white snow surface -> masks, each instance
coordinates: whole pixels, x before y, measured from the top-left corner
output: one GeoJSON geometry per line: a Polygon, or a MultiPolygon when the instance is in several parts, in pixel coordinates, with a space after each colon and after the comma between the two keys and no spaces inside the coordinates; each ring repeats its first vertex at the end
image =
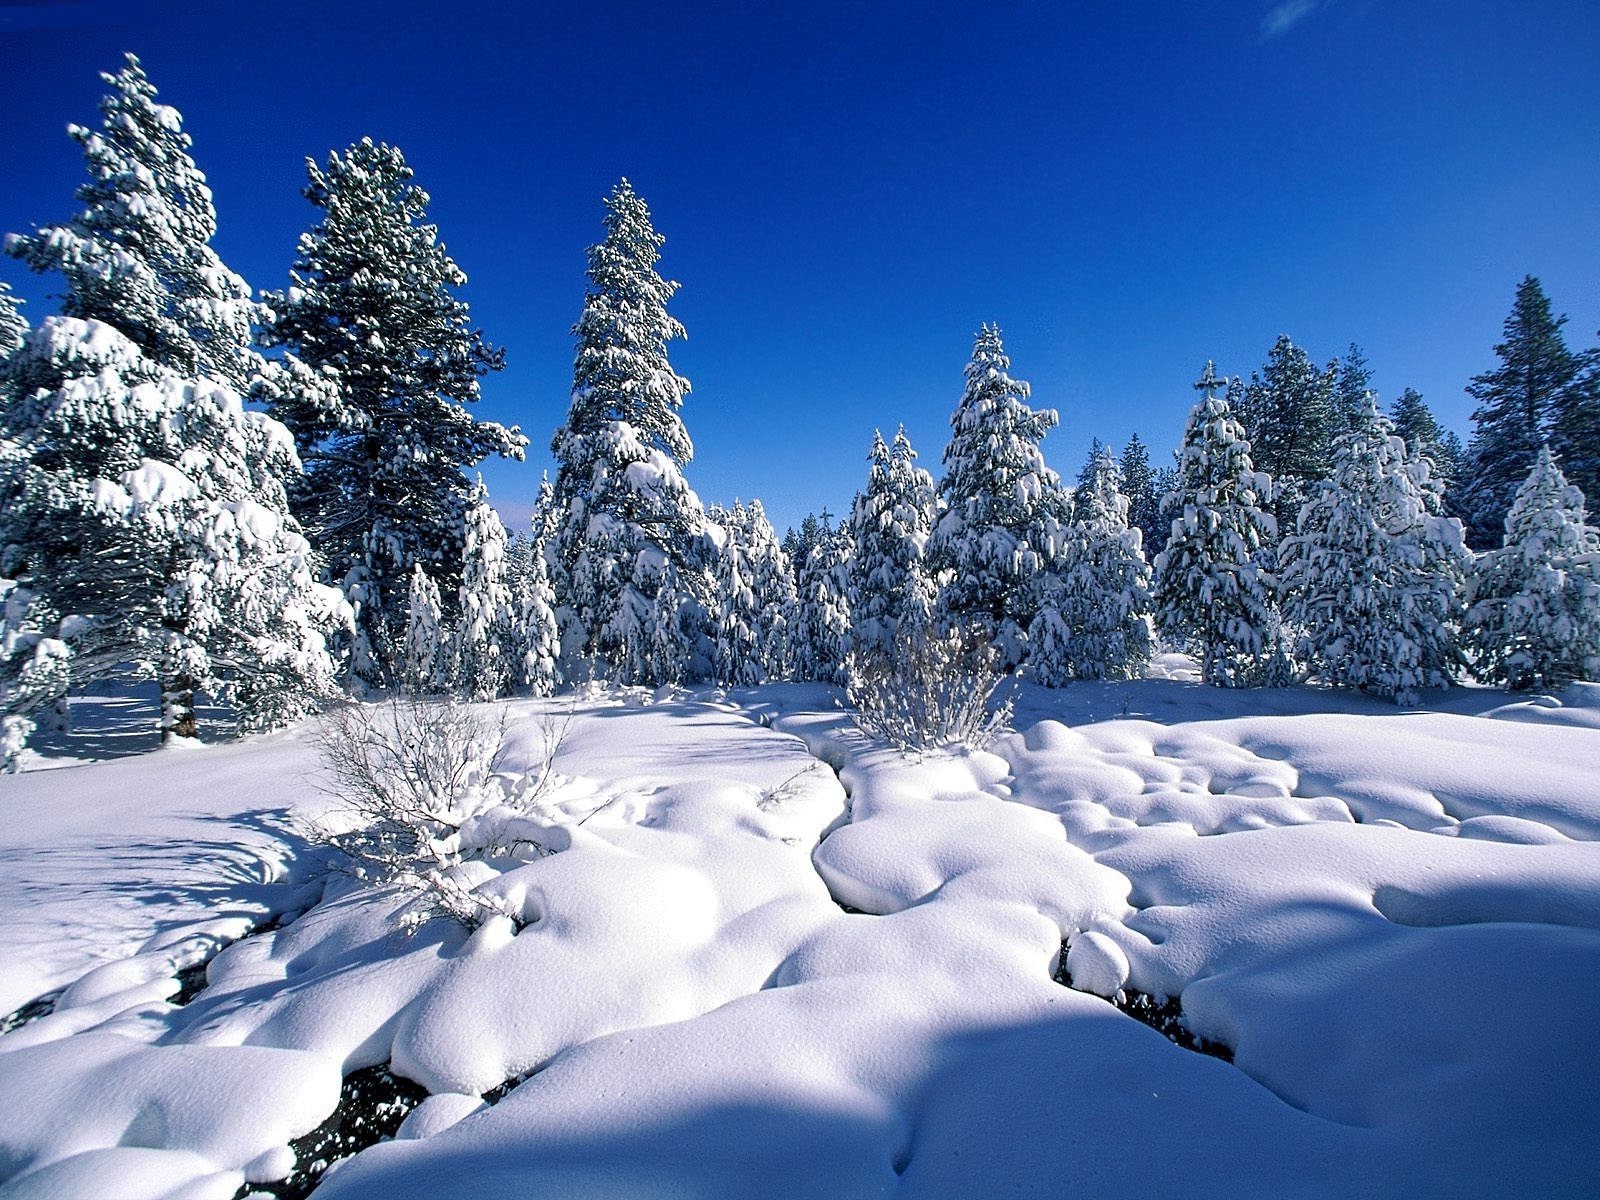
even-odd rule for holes
{"type": "Polygon", "coordinates": [[[325,1175],[317,1197],[954,1197],[1181,1194],[1192,1197],[1592,1195],[1600,1147],[1600,687],[1529,698],[1464,688],[1416,710],[1317,689],[1207,689],[1169,657],[1144,681],[1023,690],[1015,728],[985,752],[906,759],[868,742],[822,686],[776,685],[730,694],[607,693],[510,704],[505,774],[536,770],[552,720],[570,722],[533,821],[555,854],[478,870],[507,913],[472,932],[440,920],[408,935],[395,918],[403,898],[324,874],[330,857],[308,835],[328,807],[310,725],[233,745],[190,746],[0,779],[0,1014],[63,988],[54,1012],[0,1036],[0,1196],[226,1197],[287,1170],[287,1145],[334,1109],[341,1074],[383,1062],[432,1093],[399,1132],[325,1175]],[[1235,1052],[1232,1064],[1177,1046],[1101,997],[1179,997],[1188,1029],[1235,1052]],[[230,941],[208,964],[205,990],[179,1008],[176,974],[230,941]],[[1073,988],[1054,980],[1064,942],[1073,988]],[[274,912],[281,927],[240,937],[274,912]],[[479,1097],[516,1079],[498,1104],[479,1097]]]}

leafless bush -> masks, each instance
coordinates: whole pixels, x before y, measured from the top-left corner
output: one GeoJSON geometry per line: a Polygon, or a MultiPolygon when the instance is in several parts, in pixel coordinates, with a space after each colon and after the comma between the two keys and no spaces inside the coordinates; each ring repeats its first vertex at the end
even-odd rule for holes
{"type": "Polygon", "coordinates": [[[955,629],[948,633],[920,632],[904,639],[893,655],[881,651],[851,654],[847,661],[847,696],[854,709],[854,720],[862,730],[910,754],[950,746],[984,749],[1010,721],[1014,697],[996,698],[1009,677],[996,667],[997,655],[987,641],[955,629]]]}
{"type": "Polygon", "coordinates": [[[486,873],[474,864],[497,859],[538,857],[550,852],[530,822],[504,819],[508,811],[530,807],[551,786],[555,756],[568,725],[555,717],[541,724],[538,760],[534,771],[512,776],[501,774],[508,725],[504,706],[474,706],[450,699],[393,698],[375,703],[348,703],[326,713],[319,741],[327,779],[323,789],[339,802],[319,835],[345,855],[352,874],[363,881],[397,887],[414,898],[403,918],[411,928],[440,915],[474,928],[493,915],[512,916],[495,897],[475,889],[486,873]]]}

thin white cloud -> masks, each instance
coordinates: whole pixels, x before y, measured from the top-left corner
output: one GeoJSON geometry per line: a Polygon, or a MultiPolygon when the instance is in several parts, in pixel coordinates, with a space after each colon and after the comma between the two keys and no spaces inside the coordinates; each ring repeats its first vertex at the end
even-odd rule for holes
{"type": "Polygon", "coordinates": [[[1272,8],[1262,19],[1260,30],[1262,39],[1266,40],[1283,35],[1327,4],[1328,0],[1284,0],[1272,8]]]}

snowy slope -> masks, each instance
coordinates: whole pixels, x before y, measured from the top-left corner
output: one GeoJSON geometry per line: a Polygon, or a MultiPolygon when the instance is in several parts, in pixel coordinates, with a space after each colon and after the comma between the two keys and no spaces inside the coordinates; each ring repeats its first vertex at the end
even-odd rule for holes
{"type": "Polygon", "coordinates": [[[307,727],[268,739],[43,771],[0,781],[3,1011],[69,983],[54,1012],[0,1037],[0,1196],[223,1196],[287,1173],[287,1146],[335,1107],[340,1076],[385,1062],[432,1093],[400,1132],[326,1175],[317,1196],[1066,1196],[1106,1189],[1199,1195],[1586,1195],[1600,1165],[1592,1136],[1600,1108],[1600,692],[1583,686],[1535,703],[1469,690],[1424,713],[1308,689],[1234,693],[1196,686],[1170,661],[1165,679],[1025,692],[1014,733],[980,754],[909,761],[867,744],[822,688],[785,686],[643,704],[639,694],[511,704],[509,771],[534,770],[551,710],[574,704],[546,813],[555,852],[485,882],[525,924],[497,918],[473,935],[439,921],[408,937],[396,927],[396,898],[336,883],[322,894],[307,822],[325,812],[307,727]],[[1231,1063],[1176,1045],[1091,992],[1179,996],[1190,1031],[1233,1052],[1231,1063]],[[196,997],[174,1007],[175,971],[269,912],[295,918],[223,949],[196,997]],[[1063,941],[1073,989],[1055,981],[1063,941]]]}

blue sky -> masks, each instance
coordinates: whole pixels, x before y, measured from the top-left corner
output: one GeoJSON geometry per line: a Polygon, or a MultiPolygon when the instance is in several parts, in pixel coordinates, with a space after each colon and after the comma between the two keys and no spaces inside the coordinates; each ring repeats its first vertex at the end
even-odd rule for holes
{"type": "MultiPolygon", "coordinates": [[[[601,198],[621,174],[632,178],[668,239],[662,269],[684,285],[673,308],[690,333],[672,357],[695,386],[683,414],[698,451],[688,478],[706,500],[762,497],[780,530],[814,507],[843,511],[863,477],[871,431],[903,423],[935,475],[975,329],[999,321],[1018,376],[1063,417],[1045,452],[1070,479],[1095,436],[1119,446],[1136,430],[1160,459],[1177,443],[1203,361],[1246,375],[1285,332],[1322,360],[1362,344],[1384,401],[1416,386],[1447,424],[1470,433],[1465,382],[1494,363],[1492,348],[1523,274],[1539,275],[1575,346],[1594,345],[1600,321],[1600,9],[1592,0],[1253,0],[1200,4],[1146,0],[991,0],[985,3],[472,4],[278,2],[268,5],[86,2],[0,6],[0,135],[6,148],[0,231],[66,219],[83,165],[63,125],[95,120],[101,72],[136,51],[166,101],[180,108],[217,197],[220,253],[257,288],[280,287],[312,208],[300,197],[304,160],[368,135],[401,146],[434,199],[433,219],[471,280],[462,293],[510,365],[486,383],[482,415],[521,424],[532,440],[529,465],[484,465],[499,508],[519,526],[566,405],[586,246],[600,236],[601,198]]],[[[56,285],[5,259],[0,270],[41,316],[56,285]]]]}

